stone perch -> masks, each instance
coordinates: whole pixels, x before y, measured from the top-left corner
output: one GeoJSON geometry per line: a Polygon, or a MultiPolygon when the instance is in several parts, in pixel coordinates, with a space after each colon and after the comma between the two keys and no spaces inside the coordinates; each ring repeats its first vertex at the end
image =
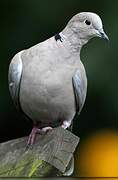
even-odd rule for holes
{"type": "Polygon", "coordinates": [[[47,134],[43,135],[37,135],[37,138],[35,143],[33,147],[26,149],[26,145],[27,137],[20,138],[15,140],[11,140],[7,142],[3,143],[0,144],[0,177],[39,177],[58,176],[62,176],[66,175],[69,176],[67,172],[71,165],[74,151],[79,141],[79,138],[69,131],[64,129],[60,127],[56,128],[55,128],[51,131],[47,132],[47,134]]]}

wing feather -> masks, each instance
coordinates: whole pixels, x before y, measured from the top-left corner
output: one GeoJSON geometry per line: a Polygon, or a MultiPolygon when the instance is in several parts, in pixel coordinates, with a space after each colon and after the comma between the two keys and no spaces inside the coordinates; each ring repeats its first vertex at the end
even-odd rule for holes
{"type": "Polygon", "coordinates": [[[81,110],[84,104],[86,96],[86,88],[87,90],[86,85],[86,77],[85,75],[85,79],[84,81],[84,76],[83,78],[79,70],[78,69],[72,79],[74,91],[75,96],[76,108],[76,112],[78,112],[78,114],[81,110]]]}
{"type": "Polygon", "coordinates": [[[23,51],[19,52],[19,53],[15,55],[10,64],[9,69],[8,76],[9,90],[13,101],[15,105],[19,110],[20,106],[19,101],[19,96],[20,86],[22,74],[23,67],[22,63],[21,54],[23,51]]]}

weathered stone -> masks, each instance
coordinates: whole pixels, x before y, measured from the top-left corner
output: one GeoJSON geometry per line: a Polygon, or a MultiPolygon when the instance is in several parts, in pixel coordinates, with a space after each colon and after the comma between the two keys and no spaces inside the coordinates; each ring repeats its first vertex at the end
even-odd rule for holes
{"type": "Polygon", "coordinates": [[[72,157],[76,147],[80,139],[69,131],[63,129],[60,127],[56,128],[44,135],[37,135],[37,138],[35,143],[33,147],[29,147],[26,151],[26,147],[27,137],[25,137],[3,143],[0,144],[0,177],[35,177],[54,176],[52,175],[57,176],[61,175],[65,172],[68,165],[72,157]]]}

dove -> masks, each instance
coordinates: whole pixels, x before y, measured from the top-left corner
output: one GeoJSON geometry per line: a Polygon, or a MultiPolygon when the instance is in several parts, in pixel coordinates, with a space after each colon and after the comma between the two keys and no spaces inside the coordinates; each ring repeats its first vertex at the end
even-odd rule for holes
{"type": "Polygon", "coordinates": [[[9,88],[11,96],[16,107],[22,111],[26,116],[33,121],[33,127],[28,140],[27,145],[33,145],[36,137],[37,133],[41,134],[46,132],[56,127],[60,126],[65,129],[70,127],[74,118],[76,114],[80,114],[81,111],[85,102],[87,90],[87,79],[85,69],[83,64],[80,58],[80,53],[82,48],[88,41],[94,37],[100,37],[108,40],[108,36],[105,34],[101,18],[97,14],[90,12],[81,12],[72,17],[63,30],[52,37],[28,49],[23,50],[15,55],[10,63],[8,75],[9,88]]]}

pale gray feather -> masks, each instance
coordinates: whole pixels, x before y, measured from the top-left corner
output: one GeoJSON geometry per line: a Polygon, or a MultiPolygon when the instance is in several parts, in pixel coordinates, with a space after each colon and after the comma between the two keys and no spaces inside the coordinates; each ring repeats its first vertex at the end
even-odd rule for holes
{"type": "Polygon", "coordinates": [[[86,91],[85,82],[84,84],[82,79],[80,70],[77,70],[77,71],[73,77],[72,79],[73,85],[75,96],[76,108],[76,112],[78,112],[78,114],[81,110],[84,104],[85,99],[86,95],[86,91]]]}
{"type": "Polygon", "coordinates": [[[21,52],[14,56],[13,60],[12,58],[12,63],[11,61],[9,68],[8,76],[9,90],[14,103],[17,108],[19,109],[20,104],[19,103],[19,98],[20,84],[22,75],[23,65],[22,67],[21,53],[23,52],[21,52]]]}

